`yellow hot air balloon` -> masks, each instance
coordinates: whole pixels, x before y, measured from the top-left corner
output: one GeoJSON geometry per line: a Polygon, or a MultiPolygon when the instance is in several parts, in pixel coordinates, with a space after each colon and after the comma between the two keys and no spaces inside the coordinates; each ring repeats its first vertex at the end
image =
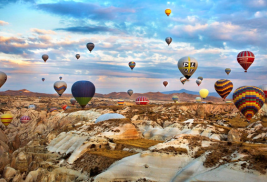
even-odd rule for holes
{"type": "Polygon", "coordinates": [[[7,113],[2,115],[1,116],[1,122],[6,126],[8,126],[11,122],[13,120],[13,116],[9,113],[7,113]]]}
{"type": "Polygon", "coordinates": [[[171,9],[166,9],[165,12],[167,16],[169,16],[171,12],[171,9]]]}
{"type": "Polygon", "coordinates": [[[209,92],[207,89],[201,89],[199,92],[199,93],[202,99],[203,98],[204,99],[208,96],[209,92]]]}

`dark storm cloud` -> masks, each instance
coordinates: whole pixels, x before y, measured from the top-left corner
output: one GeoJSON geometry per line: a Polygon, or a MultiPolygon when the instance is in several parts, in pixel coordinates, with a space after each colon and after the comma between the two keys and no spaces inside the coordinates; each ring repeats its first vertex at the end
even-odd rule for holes
{"type": "Polygon", "coordinates": [[[90,26],[86,26],[82,27],[75,27],[61,28],[54,29],[56,30],[69,31],[67,32],[80,33],[86,34],[97,33],[101,33],[105,32],[110,33],[118,33],[121,31],[119,30],[110,28],[102,26],[94,26],[88,27],[90,26]]]}

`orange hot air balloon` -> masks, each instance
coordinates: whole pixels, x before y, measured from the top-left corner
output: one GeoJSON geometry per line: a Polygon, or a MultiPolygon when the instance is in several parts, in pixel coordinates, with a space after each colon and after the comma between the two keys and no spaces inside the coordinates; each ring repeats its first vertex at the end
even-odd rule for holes
{"type": "Polygon", "coordinates": [[[166,9],[165,12],[168,17],[171,13],[171,9],[166,9]]]}
{"type": "Polygon", "coordinates": [[[168,83],[167,81],[164,81],[163,84],[165,87],[169,84],[168,83]]]}
{"type": "Polygon", "coordinates": [[[2,115],[1,116],[1,122],[6,126],[8,126],[12,121],[13,120],[13,116],[10,114],[4,114],[2,115]]]}

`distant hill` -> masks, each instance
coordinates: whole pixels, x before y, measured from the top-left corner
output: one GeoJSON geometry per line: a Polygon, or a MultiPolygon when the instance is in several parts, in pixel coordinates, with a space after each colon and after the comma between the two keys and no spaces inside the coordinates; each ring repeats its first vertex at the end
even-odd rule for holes
{"type": "MultiPolygon", "coordinates": [[[[195,95],[199,95],[199,92],[186,90],[187,89],[182,89],[180,90],[167,91],[163,92],[160,93],[166,94],[170,94],[181,93],[185,93],[195,95]]],[[[214,92],[210,92],[208,96],[212,96],[216,97],[221,98],[218,93],[214,92]]],[[[232,93],[230,93],[227,98],[230,99],[232,98],[232,93]]]]}
{"type": "MultiPolygon", "coordinates": [[[[114,92],[107,94],[101,94],[95,93],[95,97],[105,98],[116,99],[127,99],[134,100],[138,97],[141,96],[145,96],[151,100],[166,101],[171,101],[173,95],[177,95],[179,97],[179,101],[185,102],[186,101],[195,101],[195,98],[199,96],[199,92],[190,91],[183,89],[182,90],[176,91],[162,92],[164,93],[158,92],[138,93],[134,93],[131,97],[125,92],[114,92]]],[[[9,90],[2,92],[0,92],[0,96],[12,96],[31,97],[58,97],[57,93],[53,94],[49,94],[33,92],[30,91],[25,89],[21,89],[23,90],[9,90]]],[[[221,98],[216,95],[216,97],[212,95],[218,94],[216,93],[212,93],[214,94],[209,94],[209,95],[205,101],[221,102],[222,100],[221,98]]],[[[72,97],[72,94],[63,94],[62,97],[72,97]]]]}

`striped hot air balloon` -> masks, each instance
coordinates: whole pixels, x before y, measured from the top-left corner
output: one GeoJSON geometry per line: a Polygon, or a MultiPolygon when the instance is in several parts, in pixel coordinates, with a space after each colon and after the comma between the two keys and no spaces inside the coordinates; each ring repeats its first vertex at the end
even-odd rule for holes
{"type": "Polygon", "coordinates": [[[143,96],[139,96],[136,100],[136,104],[139,105],[147,105],[149,103],[149,99],[147,99],[147,98],[143,96]]]}
{"type": "Polygon", "coordinates": [[[32,119],[28,116],[23,116],[20,118],[20,122],[23,124],[29,123],[28,122],[32,119]]]}
{"type": "Polygon", "coordinates": [[[173,103],[177,103],[179,99],[177,95],[173,95],[172,100],[175,102],[173,103]]]}
{"type": "Polygon", "coordinates": [[[124,100],[120,100],[116,103],[118,103],[118,105],[124,105],[124,100]]]}
{"type": "Polygon", "coordinates": [[[67,106],[66,104],[64,105],[62,105],[62,109],[65,110],[66,110],[67,106]]]}
{"type": "Polygon", "coordinates": [[[76,100],[80,105],[83,109],[85,107],[88,102],[92,99],[95,93],[95,87],[93,83],[89,81],[78,81],[73,84],[71,89],[72,93],[72,94],[76,100]]]}
{"type": "Polygon", "coordinates": [[[13,118],[12,114],[6,113],[8,114],[5,114],[1,115],[1,122],[6,126],[7,126],[12,122],[13,118]]]}
{"type": "Polygon", "coordinates": [[[243,86],[236,89],[233,94],[233,101],[236,106],[239,110],[246,118],[247,120],[251,120],[252,117],[260,110],[264,103],[265,97],[265,96],[264,92],[260,88],[253,86],[243,86]]]}
{"type": "Polygon", "coordinates": [[[185,77],[180,77],[180,80],[183,85],[184,85],[184,84],[187,80],[187,78],[185,77]]]}
{"type": "Polygon", "coordinates": [[[231,69],[230,68],[226,68],[225,71],[227,74],[228,76],[231,71],[231,69]]]}
{"type": "Polygon", "coordinates": [[[49,112],[58,111],[58,109],[56,108],[50,108],[49,112]]]}
{"type": "Polygon", "coordinates": [[[54,87],[55,91],[60,95],[58,96],[61,96],[67,88],[67,86],[66,82],[62,81],[58,81],[54,83],[54,87]]]}
{"type": "Polygon", "coordinates": [[[196,97],[196,101],[197,103],[201,103],[201,97],[196,97]]]}
{"type": "Polygon", "coordinates": [[[224,99],[229,95],[233,88],[233,83],[229,80],[223,79],[219,79],[221,80],[216,81],[214,86],[217,93],[224,99]]]}
{"type": "Polygon", "coordinates": [[[233,101],[227,101],[224,103],[229,104],[233,103],[231,102],[233,101]]]}
{"type": "Polygon", "coordinates": [[[137,64],[133,61],[130,61],[132,62],[129,62],[129,66],[131,69],[132,71],[136,65],[137,64]]]}
{"type": "Polygon", "coordinates": [[[252,52],[248,51],[244,51],[240,52],[237,56],[237,60],[240,65],[244,68],[245,72],[247,72],[247,70],[251,65],[254,62],[255,58],[254,54],[252,52]]]}

